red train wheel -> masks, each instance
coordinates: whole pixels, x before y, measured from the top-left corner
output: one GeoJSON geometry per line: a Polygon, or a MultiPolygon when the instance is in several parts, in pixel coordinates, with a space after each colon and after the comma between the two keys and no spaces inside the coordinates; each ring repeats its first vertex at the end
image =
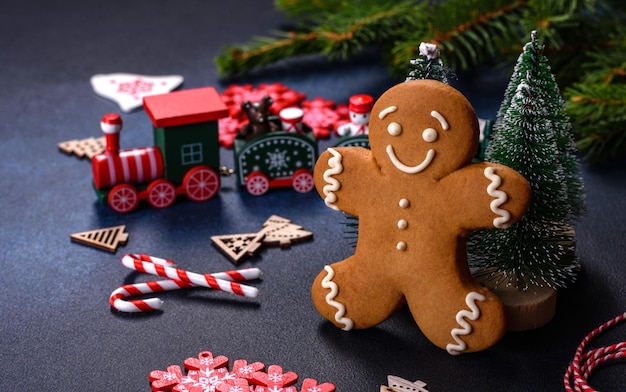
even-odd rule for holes
{"type": "Polygon", "coordinates": [[[302,169],[295,172],[292,178],[292,185],[294,189],[298,192],[302,193],[306,193],[312,190],[314,186],[314,179],[312,173],[307,170],[302,169]]]}
{"type": "Polygon", "coordinates": [[[211,168],[206,166],[198,166],[191,169],[185,176],[183,180],[183,184],[185,191],[185,193],[189,199],[199,202],[208,200],[216,194],[220,185],[220,178],[217,172],[211,168]]]}
{"type": "Polygon", "coordinates": [[[107,199],[110,206],[113,210],[119,213],[125,213],[129,212],[133,210],[137,207],[139,200],[138,193],[134,187],[130,185],[126,184],[119,184],[114,187],[110,192],[107,199]]]}
{"type": "Polygon", "coordinates": [[[170,181],[163,179],[158,179],[149,184],[147,191],[147,197],[148,203],[152,206],[156,208],[166,208],[170,206],[175,202],[176,196],[176,190],[174,185],[170,181]]]}
{"type": "Polygon", "coordinates": [[[245,182],[246,188],[250,194],[257,196],[265,194],[269,189],[269,181],[268,177],[264,174],[260,172],[253,172],[247,177],[245,182]]]}

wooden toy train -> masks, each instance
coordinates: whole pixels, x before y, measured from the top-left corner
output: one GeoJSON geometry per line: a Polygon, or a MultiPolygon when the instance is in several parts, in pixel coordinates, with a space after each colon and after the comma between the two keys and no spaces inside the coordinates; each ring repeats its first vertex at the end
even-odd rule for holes
{"type": "MultiPolygon", "coordinates": [[[[134,210],[140,201],[145,200],[153,207],[164,208],[173,204],[178,195],[184,195],[194,201],[205,201],[215,196],[219,189],[223,172],[220,166],[218,132],[218,119],[228,116],[228,110],[213,87],[206,87],[144,97],[144,107],[153,124],[155,146],[120,151],[119,134],[123,124],[118,114],[105,114],[100,122],[106,141],[106,151],[92,158],[93,186],[100,200],[117,212],[124,213],[134,210]]],[[[238,185],[246,188],[252,195],[263,195],[269,188],[290,186],[299,192],[308,192],[314,188],[312,172],[318,154],[316,141],[310,132],[299,133],[278,130],[258,136],[238,139],[235,144],[235,172],[238,185]]],[[[274,125],[281,123],[275,120],[274,125]]]]}

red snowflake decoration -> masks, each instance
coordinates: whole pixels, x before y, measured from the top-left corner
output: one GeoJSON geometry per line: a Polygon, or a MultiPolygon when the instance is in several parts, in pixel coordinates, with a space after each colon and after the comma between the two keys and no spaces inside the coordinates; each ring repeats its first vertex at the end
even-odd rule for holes
{"type": "Polygon", "coordinates": [[[282,367],[278,365],[270,365],[267,372],[255,372],[252,377],[252,382],[257,385],[255,392],[297,392],[297,388],[290,386],[296,383],[298,379],[298,375],[293,372],[284,373],[282,367]]]}
{"type": "Polygon", "coordinates": [[[301,107],[304,113],[303,122],[313,130],[315,138],[328,138],[336,125],[348,121],[347,105],[339,105],[336,110],[334,101],[318,97],[310,101],[305,101],[306,95],[291,89],[281,83],[273,83],[269,84],[260,84],[255,88],[252,84],[240,85],[231,85],[221,94],[221,98],[229,110],[229,117],[219,120],[219,143],[226,148],[232,148],[234,139],[238,131],[249,121],[241,108],[241,104],[245,101],[258,102],[265,96],[269,96],[274,100],[270,110],[273,115],[278,115],[281,110],[288,107],[301,107]]]}
{"type": "Polygon", "coordinates": [[[176,386],[182,381],[183,377],[182,371],[179,365],[172,365],[167,367],[166,371],[159,370],[155,370],[149,373],[149,377],[152,387],[152,391],[169,391],[176,386]]]}
{"type": "Polygon", "coordinates": [[[272,114],[277,115],[284,108],[294,106],[299,106],[301,102],[305,99],[306,95],[291,89],[281,83],[272,83],[270,84],[260,84],[255,88],[252,84],[240,85],[230,85],[221,95],[222,100],[229,110],[229,117],[219,121],[219,140],[222,146],[226,148],[231,148],[238,131],[248,122],[246,115],[241,108],[241,104],[245,101],[257,102],[266,96],[270,96],[274,102],[270,108],[272,114]]]}
{"type": "Polygon", "coordinates": [[[133,98],[137,99],[140,93],[144,93],[152,91],[154,84],[140,78],[138,78],[130,82],[123,82],[118,85],[118,92],[123,93],[130,94],[133,98]]]}
{"type": "Polygon", "coordinates": [[[227,367],[229,359],[224,356],[219,356],[214,358],[212,353],[208,351],[203,351],[198,354],[198,358],[188,358],[184,361],[184,365],[185,369],[190,370],[204,370],[208,369],[210,370],[220,368],[227,367]]]}
{"type": "Polygon", "coordinates": [[[336,122],[340,120],[340,115],[335,110],[335,102],[319,97],[317,97],[310,101],[303,101],[302,106],[304,113],[303,122],[312,128],[316,138],[321,138],[325,139],[329,137],[336,122]]]}
{"type": "Polygon", "coordinates": [[[179,365],[168,366],[165,371],[155,370],[149,373],[149,378],[153,392],[299,392],[335,392],[335,386],[331,383],[318,384],[317,380],[308,378],[303,381],[300,391],[295,385],[298,380],[298,375],[293,372],[284,372],[282,367],[278,365],[270,365],[265,373],[265,365],[260,362],[249,363],[245,360],[239,359],[234,361],[232,370],[228,371],[228,358],[224,356],[214,357],[210,351],[201,351],[196,358],[188,358],[183,362],[188,374],[184,375],[179,365]]]}
{"type": "Polygon", "coordinates": [[[227,369],[223,368],[217,369],[189,370],[187,375],[180,380],[182,381],[171,390],[174,392],[212,392],[216,391],[218,387],[224,384],[228,385],[234,382],[234,377],[231,376],[227,369]]]}

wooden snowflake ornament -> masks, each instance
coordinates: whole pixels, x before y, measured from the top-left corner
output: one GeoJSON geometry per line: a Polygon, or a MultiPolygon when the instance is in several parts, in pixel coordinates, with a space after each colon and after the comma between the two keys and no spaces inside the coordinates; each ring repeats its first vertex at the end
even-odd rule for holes
{"type": "Polygon", "coordinates": [[[182,381],[183,377],[182,371],[179,365],[172,365],[167,367],[166,371],[159,370],[155,370],[149,373],[149,379],[151,383],[152,390],[155,392],[160,391],[170,391],[178,384],[182,381]]]}
{"type": "Polygon", "coordinates": [[[270,365],[267,372],[255,372],[252,377],[252,382],[256,385],[255,392],[271,392],[275,391],[286,392],[297,392],[297,388],[291,386],[296,383],[298,379],[298,375],[293,372],[288,372],[284,373],[282,367],[278,365],[270,365]]]}
{"type": "Polygon", "coordinates": [[[306,378],[302,383],[301,392],[335,392],[335,385],[331,383],[326,382],[319,385],[317,380],[310,378],[306,378]]]}
{"type": "Polygon", "coordinates": [[[232,372],[235,376],[239,378],[243,378],[251,382],[252,377],[255,372],[263,371],[265,368],[265,364],[258,362],[248,363],[248,361],[243,359],[234,360],[232,372]]]}
{"type": "Polygon", "coordinates": [[[220,356],[214,357],[211,351],[204,351],[199,353],[197,358],[188,358],[184,361],[184,365],[185,369],[190,370],[199,370],[212,369],[223,368],[228,366],[229,359],[224,356],[220,356]]]}
{"type": "Polygon", "coordinates": [[[242,359],[235,360],[231,371],[227,370],[228,358],[223,356],[214,357],[210,351],[204,351],[199,353],[197,358],[188,358],[185,362],[187,374],[183,375],[180,367],[176,365],[168,366],[166,371],[158,370],[150,372],[149,377],[154,392],[161,391],[184,392],[205,392],[209,391],[226,392],[335,392],[335,384],[327,382],[319,384],[317,380],[309,378],[303,380],[300,390],[295,384],[298,380],[298,375],[293,372],[284,372],[282,367],[278,365],[271,365],[264,373],[265,365],[260,362],[249,363],[242,359]]]}

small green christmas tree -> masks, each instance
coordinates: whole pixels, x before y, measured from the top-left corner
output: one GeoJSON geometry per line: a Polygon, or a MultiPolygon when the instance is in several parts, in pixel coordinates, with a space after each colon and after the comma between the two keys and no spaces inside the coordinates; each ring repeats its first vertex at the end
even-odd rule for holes
{"type": "Polygon", "coordinates": [[[495,287],[502,283],[512,284],[521,289],[525,290],[532,286],[557,288],[565,286],[575,279],[579,266],[575,253],[573,221],[585,212],[584,192],[572,137],[570,133],[571,125],[564,108],[564,102],[547,60],[533,32],[531,41],[524,46],[523,52],[519,57],[496,119],[486,154],[486,160],[506,165],[520,172],[530,183],[533,193],[529,209],[521,221],[504,230],[484,230],[472,235],[470,242],[470,259],[472,266],[481,267],[481,274],[489,274],[488,278],[496,279],[495,287]]]}
{"type": "Polygon", "coordinates": [[[450,71],[448,68],[444,67],[443,62],[440,57],[440,52],[437,46],[431,43],[422,42],[419,46],[419,56],[415,59],[411,59],[409,63],[410,69],[406,78],[406,81],[413,80],[428,79],[437,80],[447,84],[450,71]]]}

